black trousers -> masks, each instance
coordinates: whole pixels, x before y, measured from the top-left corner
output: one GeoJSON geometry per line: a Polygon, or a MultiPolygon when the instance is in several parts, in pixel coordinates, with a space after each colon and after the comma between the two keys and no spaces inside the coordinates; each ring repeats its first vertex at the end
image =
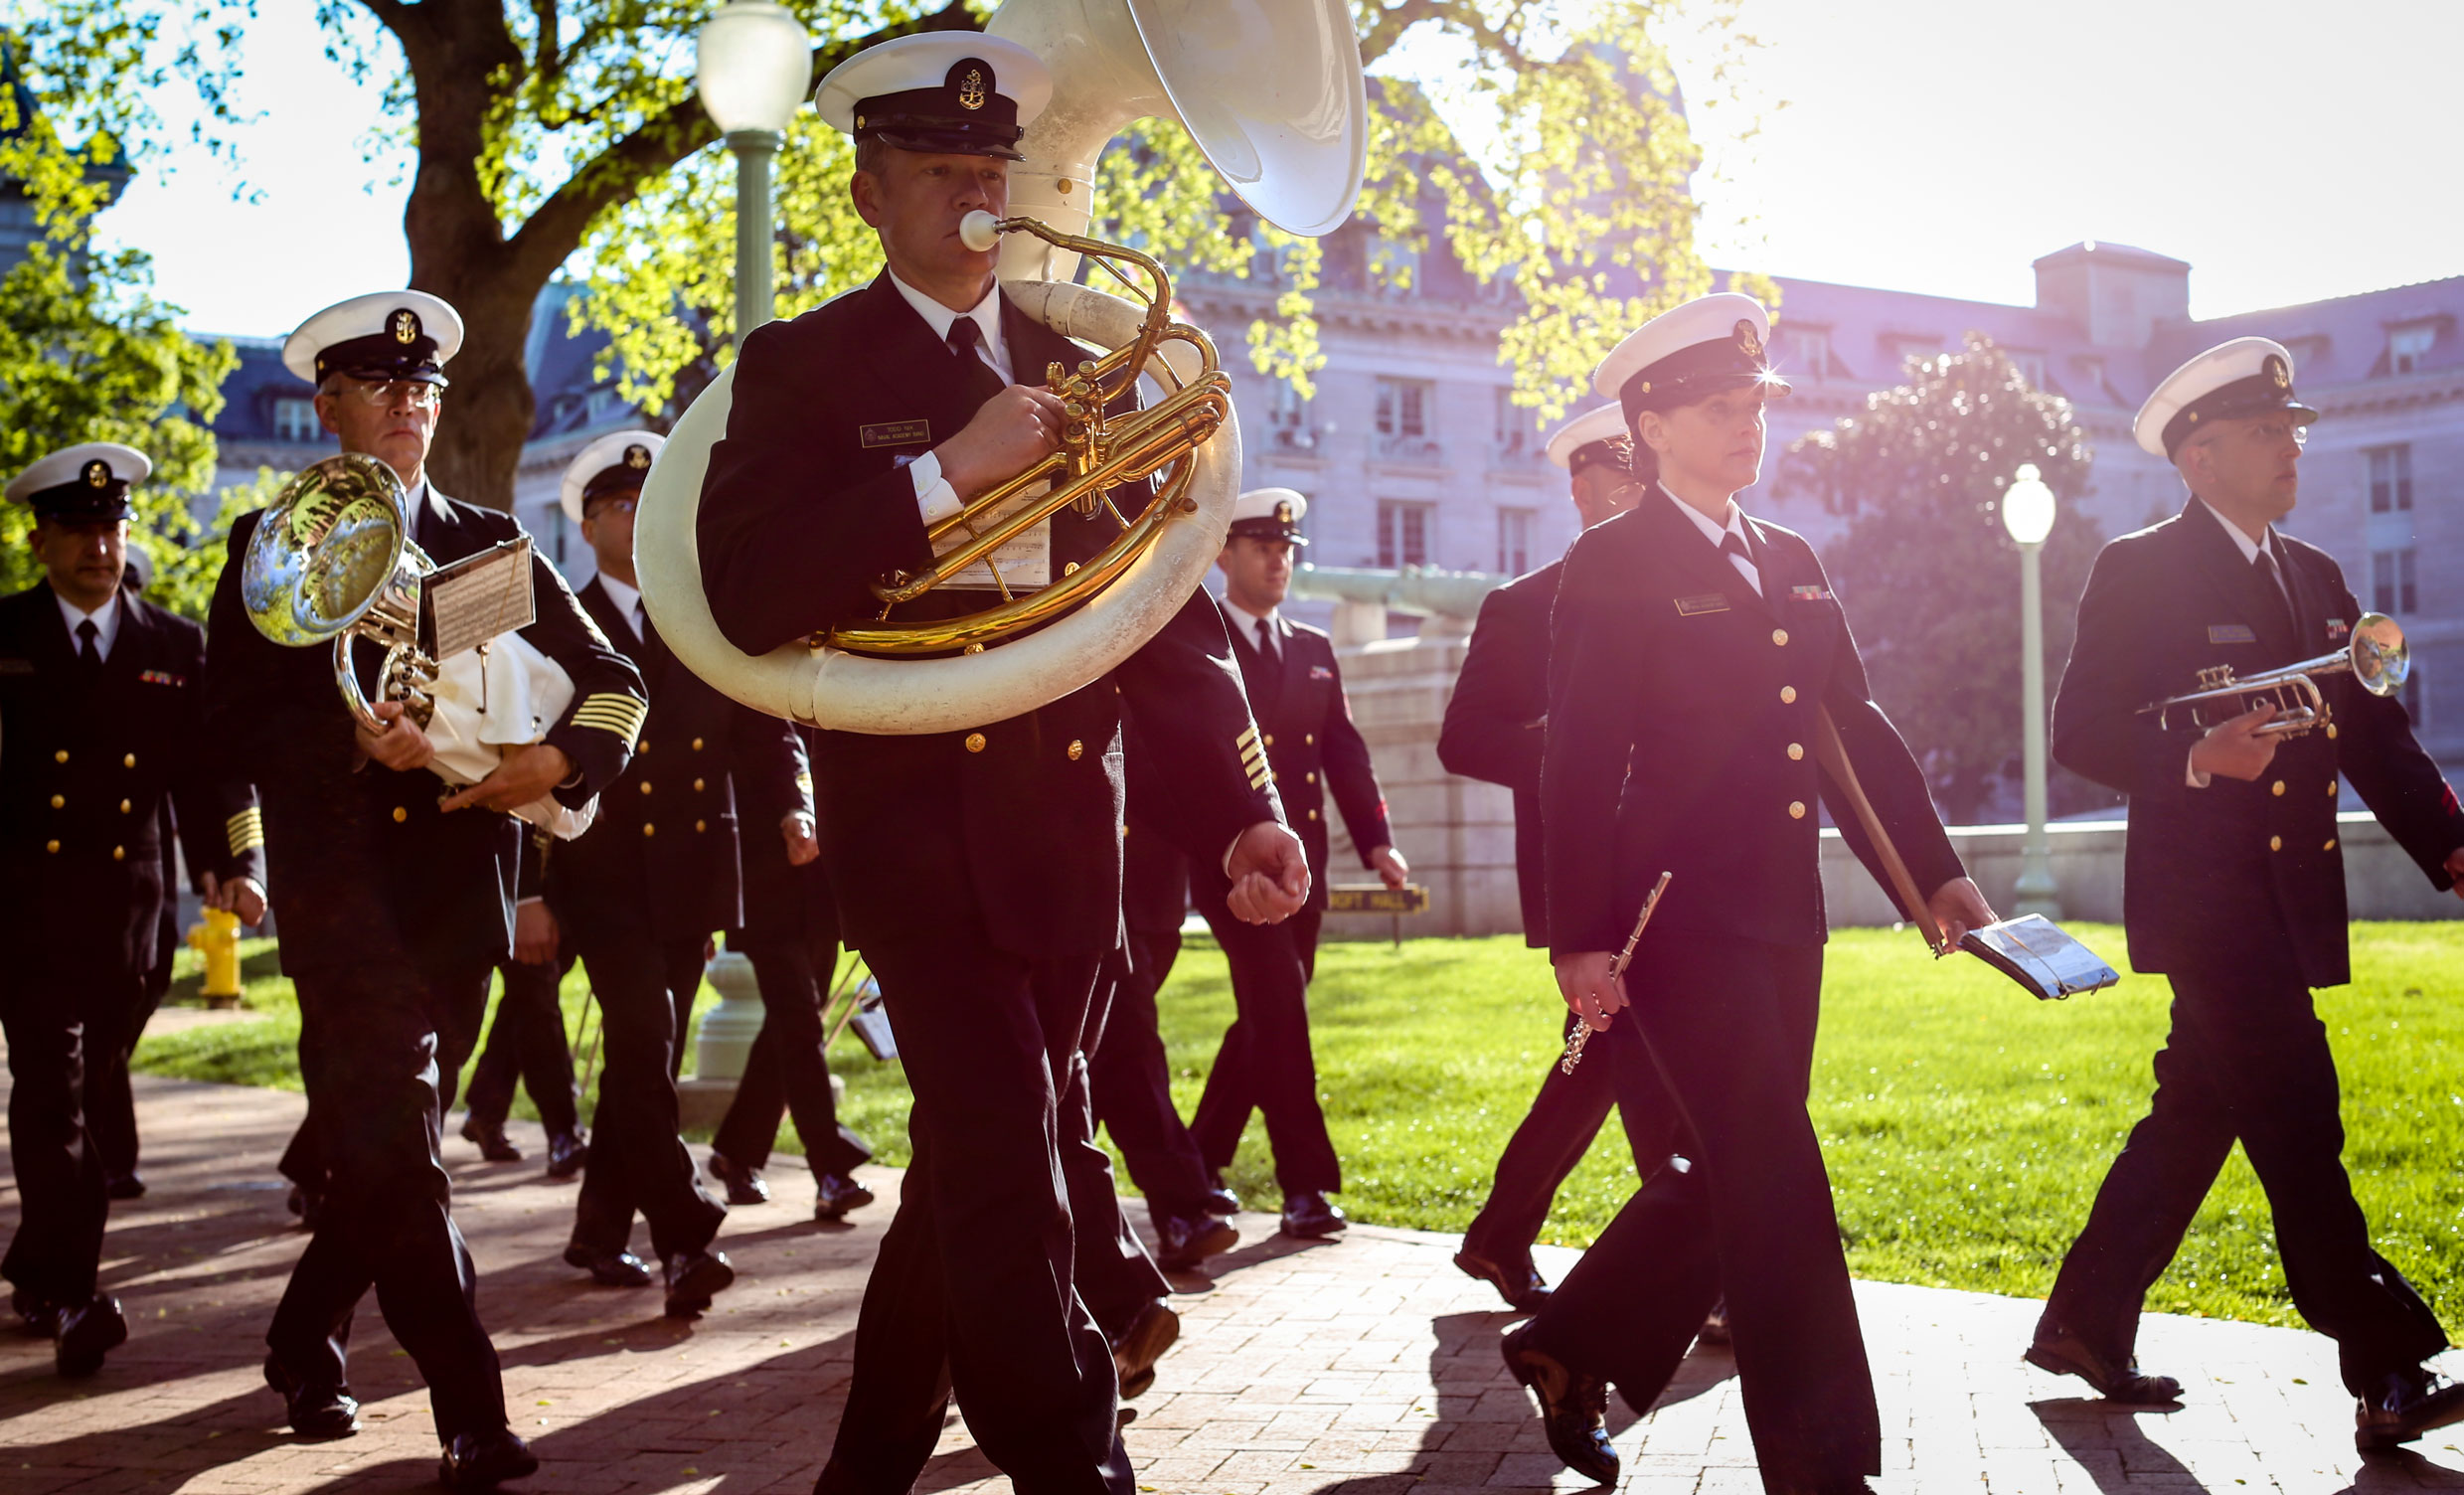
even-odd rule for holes
{"type": "MultiPolygon", "coordinates": [[[[453,1108],[460,1073],[476,1047],[486,1010],[487,973],[484,969],[475,976],[439,978],[412,973],[404,977],[425,994],[421,999],[432,1031],[434,1060],[437,1076],[430,1095],[438,1109],[434,1129],[441,1133],[442,1117],[453,1108]]],[[[320,1134],[320,1106],[312,1090],[308,1112],[277,1165],[282,1176],[312,1193],[325,1193],[333,1187],[333,1160],[320,1134]]],[[[303,1078],[312,1065],[311,1050],[333,1037],[348,1034],[346,1025],[335,1022],[311,1025],[303,1013],[299,1050],[303,1078]]]]}
{"type": "MultiPolygon", "coordinates": [[[[107,1212],[103,1151],[95,1119],[96,1076],[124,1052],[124,1031],[142,982],[120,973],[44,971],[39,963],[33,979],[14,981],[0,997],[0,1030],[5,1032],[12,1083],[8,1111],[11,1159],[20,1202],[18,1229],[0,1262],[0,1276],[29,1293],[56,1302],[82,1304],[93,1296],[107,1212]]],[[[124,1066],[119,1093],[126,1094],[124,1066]]]]}
{"type": "Polygon", "coordinates": [[[1075,1289],[1072,1167],[1084,1107],[1066,1103],[1088,1021],[1099,957],[1032,961],[995,949],[979,930],[961,926],[929,941],[879,941],[865,949],[886,1001],[914,1100],[910,1121],[912,1156],[898,1211],[884,1238],[860,1310],[852,1383],[831,1457],[815,1486],[820,1495],[907,1491],[931,1455],[953,1391],[975,1441],[1023,1495],[1130,1494],[1133,1474],[1115,1428],[1116,1385],[1107,1341],[1075,1289]]]}
{"type": "Polygon", "coordinates": [[[475,1028],[486,993],[486,969],[453,978],[427,978],[397,962],[373,962],[361,969],[294,972],[302,1025],[300,1056],[311,1115],[301,1135],[312,1135],[326,1198],[323,1221],[296,1264],[267,1334],[268,1347],[292,1375],[314,1383],[343,1384],[351,1322],[359,1300],[373,1287],[386,1322],[425,1378],[440,1438],[504,1426],[506,1419],[498,1360],[476,1310],[476,1269],[450,1213],[450,1180],[439,1160],[440,1031],[475,1028]]]}
{"type": "Polygon", "coordinates": [[[782,1117],[792,1114],[814,1173],[846,1174],[873,1156],[868,1143],[838,1121],[825,1049],[824,1006],[838,964],[839,940],[834,922],[778,933],[748,930],[733,941],[751,963],[763,1004],[763,1019],[734,1098],[714,1138],[714,1152],[744,1168],[761,1168],[767,1164],[782,1117]]]}
{"type": "Polygon", "coordinates": [[[1632,1007],[1589,1048],[1611,1047],[1617,1064],[1655,1065],[1693,1136],[1696,1156],[1655,1173],[1569,1273],[1531,1324],[1531,1346],[1611,1380],[1631,1407],[1647,1410],[1665,1388],[1725,1287],[1745,1412],[1765,1487],[1833,1488],[1881,1471],[1879,1413],[1818,1140],[1806,1109],[1819,1007],[1821,947],[1780,946],[1673,932],[1648,934],[1625,978],[1632,1007]]]}
{"type": "Polygon", "coordinates": [[[1231,1163],[1252,1112],[1262,1112],[1278,1184],[1285,1194],[1340,1191],[1340,1167],[1319,1101],[1308,1027],[1307,994],[1321,914],[1311,909],[1273,925],[1251,925],[1231,914],[1216,884],[1194,879],[1195,901],[1228,957],[1236,1008],[1189,1127],[1209,1167],[1219,1173],[1231,1163]]]}
{"type": "Polygon", "coordinates": [[[2171,1033],[2155,1060],[2156,1090],[2148,1113],[2134,1128],[2097,1195],[2086,1228],[2065,1257],[2044,1316],[2121,1362],[2130,1360],[2145,1293],[2168,1264],[2237,1139],[2268,1197],[2289,1290],[2307,1322],[2338,1341],[2343,1378],[2356,1395],[2372,1392],[2385,1375],[2413,1367],[2447,1346],[2445,1330],[2414,1288],[2369,1244],[2368,1227],[2343,1166],[2339,1082],[2325,1030],[2299,977],[2288,943],[2255,920],[2245,938],[2282,949],[2237,947],[2229,968],[2174,972],[2171,1033]]]}
{"type": "Polygon", "coordinates": [[[1168,1060],[1160,1035],[1157,995],[1180,951],[1179,930],[1157,933],[1130,932],[1125,945],[1107,964],[1112,996],[1102,1033],[1087,1055],[1093,1119],[1105,1128],[1124,1160],[1128,1174],[1155,1209],[1176,1214],[1197,1214],[1201,1198],[1215,1187],[1211,1168],[1173,1102],[1168,1060]]]}
{"type": "Polygon", "coordinates": [[[166,856],[163,902],[156,932],[156,958],[121,1025],[107,1062],[88,1062],[84,1081],[86,1122],[100,1155],[106,1180],[131,1177],[138,1171],[139,1142],[129,1078],[133,1051],[170,986],[173,956],[180,947],[175,889],[170,861],[166,856]]]}
{"type": "Polygon", "coordinates": [[[702,1188],[694,1160],[680,1135],[677,1078],[684,1028],[703,977],[706,936],[697,934],[661,942],[645,920],[612,919],[585,927],[568,925],[599,1006],[604,1056],[572,1241],[596,1251],[625,1250],[636,1211],[648,1222],[653,1249],[662,1258],[705,1249],[715,1238],[727,1211],[702,1188]]]}
{"type": "MultiPolygon", "coordinates": [[[[1078,1053],[1072,1056],[1068,1088],[1061,1095],[1062,1164],[1073,1225],[1073,1277],[1081,1300],[1107,1339],[1117,1339],[1142,1306],[1170,1294],[1171,1286],[1120,1211],[1118,1187],[1108,1154],[1094,1140],[1089,1051],[1100,1048],[1116,1014],[1110,1009],[1116,982],[1099,973],[1078,1053]]],[[[1115,974],[1124,967],[1124,952],[1117,948],[1104,962],[1106,971],[1115,974]]]]}
{"type": "MultiPolygon", "coordinates": [[[[1591,1146],[1613,1103],[1632,1150],[1639,1180],[1647,1182],[1672,1154],[1683,1150],[1683,1123],[1675,1099],[1646,1056],[1618,1056],[1618,1046],[1593,1041],[1571,1077],[1562,1073],[1559,1059],[1553,1057],[1530,1108],[1500,1155],[1490,1196],[1466,1232],[1465,1250],[1511,1266],[1527,1262],[1561,1186],[1591,1146]]],[[[1570,1039],[1575,1021],[1568,1015],[1562,1037],[1570,1039]]]]}
{"type": "Polygon", "coordinates": [[[578,1131],[578,1087],[559,998],[560,981],[577,957],[562,948],[556,961],[538,964],[509,959],[497,967],[504,985],[493,1020],[466,1088],[466,1104],[472,1118],[501,1125],[509,1115],[517,1080],[526,1088],[551,1136],[578,1131]]]}

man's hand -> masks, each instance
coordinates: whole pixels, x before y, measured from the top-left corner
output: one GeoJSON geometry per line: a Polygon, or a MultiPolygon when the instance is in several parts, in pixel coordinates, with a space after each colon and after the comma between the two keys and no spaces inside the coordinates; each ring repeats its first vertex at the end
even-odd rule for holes
{"type": "Polygon", "coordinates": [[[1628,1006],[1621,978],[1611,976],[1615,957],[1608,951],[1585,951],[1559,957],[1554,966],[1560,988],[1569,1010],[1593,1032],[1606,1032],[1615,1013],[1628,1006]]]}
{"type": "Polygon", "coordinates": [[[802,810],[789,812],[780,822],[787,861],[791,867],[803,867],[817,860],[819,852],[813,817],[802,810]]]}
{"type": "Polygon", "coordinates": [[[1063,401],[1045,389],[1011,385],[985,403],[959,433],[933,448],[943,476],[962,502],[1016,474],[1058,449],[1068,419],[1063,401]]]}
{"type": "Polygon", "coordinates": [[[2464,848],[2459,848],[2448,856],[2444,864],[2445,870],[2453,882],[2452,891],[2460,900],[2464,900],[2464,848]]]}
{"type": "Polygon", "coordinates": [[[535,898],[520,903],[515,911],[514,955],[517,960],[527,964],[544,965],[553,962],[558,955],[561,933],[558,921],[543,900],[535,898]]]}
{"type": "Polygon", "coordinates": [[[371,706],[372,713],[387,725],[383,734],[371,733],[363,724],[355,727],[358,749],[367,758],[396,771],[411,771],[427,765],[434,755],[433,744],[416,724],[405,718],[405,706],[402,702],[380,701],[371,706]]]}
{"type": "Polygon", "coordinates": [[[2271,703],[2211,729],[2191,750],[2190,765],[2198,773],[2218,774],[2245,781],[2254,780],[2267,770],[2276,751],[2278,740],[2272,736],[2256,736],[2256,731],[2277,716],[2277,707],[2271,703]]]}
{"type": "Polygon", "coordinates": [[[203,898],[208,907],[235,914],[244,925],[253,927],[260,925],[264,917],[266,903],[264,889],[255,879],[243,877],[225,883],[210,871],[203,874],[203,898]]]}
{"type": "Polygon", "coordinates": [[[498,767],[477,783],[466,786],[439,803],[440,811],[449,812],[471,806],[510,813],[542,798],[573,776],[575,766],[563,749],[543,743],[504,748],[498,767]]]}
{"type": "Polygon", "coordinates": [[[1407,885],[1409,878],[1409,865],[1403,856],[1392,845],[1376,847],[1369,853],[1369,861],[1389,890],[1400,891],[1407,885]]]}
{"type": "Polygon", "coordinates": [[[1928,910],[1942,933],[1945,950],[1955,947],[1965,933],[1998,921],[1995,914],[1972,879],[1962,877],[1944,884],[1928,898],[1928,910]]]}
{"type": "Polygon", "coordinates": [[[1301,910],[1308,897],[1311,880],[1304,849],[1298,838],[1282,823],[1269,820],[1251,824],[1237,839],[1226,870],[1232,885],[1228,903],[1232,914],[1248,923],[1277,923],[1301,910]]]}

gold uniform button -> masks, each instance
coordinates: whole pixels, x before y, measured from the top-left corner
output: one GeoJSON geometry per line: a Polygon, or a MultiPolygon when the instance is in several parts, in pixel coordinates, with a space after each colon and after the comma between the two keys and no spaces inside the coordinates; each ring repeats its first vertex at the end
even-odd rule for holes
{"type": "Polygon", "coordinates": [[[704,820],[696,820],[695,827],[698,833],[706,832],[708,823],[704,820]]]}
{"type": "Polygon", "coordinates": [[[136,765],[136,756],[132,753],[124,754],[123,761],[123,767],[133,769],[136,765]]]}
{"type": "Polygon", "coordinates": [[[644,753],[647,751],[649,745],[646,738],[637,741],[636,749],[636,753],[644,753]]]}
{"type": "Polygon", "coordinates": [[[1786,752],[1790,760],[1801,760],[1804,754],[1804,749],[1801,744],[1792,743],[1787,746],[1786,752]]]}
{"type": "Polygon", "coordinates": [[[1306,818],[1311,821],[1315,821],[1319,818],[1319,814],[1317,810],[1313,808],[1306,811],[1306,818]]]}
{"type": "Polygon", "coordinates": [[[2330,798],[2338,797],[2340,786],[2339,781],[2331,778],[2327,785],[2327,792],[2330,798]]]}
{"type": "Polygon", "coordinates": [[[985,749],[986,740],[982,733],[970,733],[964,740],[964,746],[966,750],[971,753],[979,753],[985,749]]]}
{"type": "Polygon", "coordinates": [[[692,742],[692,749],[696,751],[701,751],[704,748],[704,739],[697,737],[692,742]]]}
{"type": "Polygon", "coordinates": [[[47,841],[46,846],[47,853],[52,854],[58,854],[61,848],[61,843],[56,839],[47,841]]]}
{"type": "Polygon", "coordinates": [[[1797,698],[1797,692],[1793,686],[1783,686],[1779,693],[1782,704],[1793,704],[1797,698]]]}
{"type": "Polygon", "coordinates": [[[1800,801],[1792,801],[1787,808],[1792,819],[1803,819],[1806,813],[1806,805],[1800,801]]]}
{"type": "Polygon", "coordinates": [[[2283,780],[2275,780],[2271,786],[2271,794],[2280,797],[2287,791],[2283,780]]]}
{"type": "Polygon", "coordinates": [[[1789,636],[1785,629],[1774,629],[1771,635],[1772,642],[1776,646],[1784,647],[1788,642],[1789,636]]]}
{"type": "Polygon", "coordinates": [[[1066,750],[1068,758],[1072,761],[1078,760],[1082,756],[1083,750],[1082,740],[1072,740],[1068,745],[1066,750]]]}
{"type": "Polygon", "coordinates": [[[1270,735],[1264,735],[1262,738],[1262,746],[1269,748],[1273,746],[1274,738],[1270,735]]]}
{"type": "Polygon", "coordinates": [[[1314,745],[1314,733],[1304,733],[1304,746],[1314,745]]]}
{"type": "Polygon", "coordinates": [[[121,861],[125,859],[125,849],[121,846],[114,846],[112,853],[113,861],[121,861]]]}
{"type": "Polygon", "coordinates": [[[132,812],[132,802],[126,798],[119,802],[119,809],[121,813],[127,814],[132,812]]]}
{"type": "Polygon", "coordinates": [[[2335,724],[2331,723],[2326,727],[2326,734],[2330,741],[2336,740],[2338,736],[2338,729],[2335,724]]]}
{"type": "Polygon", "coordinates": [[[1305,774],[1304,782],[1314,784],[1317,780],[1317,776],[1314,771],[1310,771],[1305,774]]]}
{"type": "Polygon", "coordinates": [[[639,784],[639,792],[644,795],[648,795],[652,792],[653,786],[650,782],[645,780],[639,784]]]}
{"type": "Polygon", "coordinates": [[[2336,838],[2331,838],[2324,843],[2322,850],[2326,852],[2332,852],[2336,850],[2338,844],[2336,838]]]}
{"type": "Polygon", "coordinates": [[[396,823],[403,823],[407,821],[408,815],[407,807],[397,806],[392,813],[393,818],[396,823]]]}
{"type": "Polygon", "coordinates": [[[651,823],[645,823],[642,827],[642,834],[647,838],[653,836],[655,832],[655,825],[651,823]]]}
{"type": "Polygon", "coordinates": [[[2271,836],[2269,840],[2270,851],[2280,851],[2282,848],[2282,838],[2279,836],[2271,836]]]}
{"type": "Polygon", "coordinates": [[[705,792],[705,780],[697,777],[693,782],[693,787],[696,792],[705,792]]]}
{"type": "Polygon", "coordinates": [[[69,760],[70,754],[66,749],[57,749],[54,755],[56,763],[65,763],[69,760]]]}
{"type": "Polygon", "coordinates": [[[58,809],[65,807],[65,796],[56,793],[49,797],[51,808],[58,809]]]}

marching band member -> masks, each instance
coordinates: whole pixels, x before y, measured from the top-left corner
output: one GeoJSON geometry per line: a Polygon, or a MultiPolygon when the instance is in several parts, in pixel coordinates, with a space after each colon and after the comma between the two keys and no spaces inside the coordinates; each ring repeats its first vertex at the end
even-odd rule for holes
{"type": "Polygon", "coordinates": [[[189,867],[207,901],[256,924],[265,912],[257,805],[245,780],[227,777],[202,724],[205,637],[198,625],[122,591],[131,486],[150,475],[150,459],[126,445],[92,441],[48,454],[9,482],[5,497],[34,511],[33,550],[47,577],[0,606],[0,929],[30,968],[0,986],[0,1017],[11,1071],[10,1149],[22,1216],[0,1269],[12,1286],[11,1307],[36,1331],[53,1337],[59,1375],[89,1377],[129,1332],[117,1299],[96,1286],[106,1217],[105,1130],[117,1119],[133,1179],[133,1117],[115,1114],[127,1102],[126,1058],[156,959],[167,887],[162,808],[175,803],[189,867]]]}
{"type": "MultiPolygon", "coordinates": [[[[573,703],[541,743],[508,748],[489,777],[450,793],[427,767],[436,746],[392,700],[373,706],[386,730],[374,733],[353,719],[336,687],[332,649],[282,647],[258,632],[242,597],[243,561],[264,510],[237,522],[213,604],[205,688],[208,726],[263,794],[267,851],[280,895],[281,959],[301,1006],[300,1064],[310,1106],[300,1149],[323,1196],[321,1222],[298,1262],[267,1334],[266,1376],[301,1435],[333,1435],[357,1428],[344,1356],[355,1306],[373,1284],[387,1322],[427,1383],[448,1486],[483,1487],[535,1471],[538,1459],[508,1426],[497,1357],[475,1309],[475,1269],[450,1213],[450,1180],[437,1155],[442,1087],[475,1042],[492,969],[510,953],[521,827],[509,812],[548,795],[578,809],[625,765],[644,707],[638,675],[605,644],[544,557],[531,561],[536,618],[521,635],[571,677],[573,703]]],[[[410,540],[442,565],[521,535],[516,519],[441,495],[425,475],[449,359],[461,341],[461,317],[438,297],[407,289],[354,297],[311,316],[284,345],[285,367],[315,385],[318,415],[346,450],[381,458],[408,486],[410,540]]]]}
{"type": "Polygon", "coordinates": [[[2338,1077],[2310,989],[2349,981],[2345,885],[2336,815],[2341,774],[2436,886],[2464,892],[2464,810],[2414,737],[2405,708],[2340,673],[2321,679],[2330,725],[2294,738],[2269,735],[2270,705],[2200,732],[2173,713],[2172,730],[2142,707],[2193,688],[2203,667],[2229,664],[2242,678],[2346,647],[2362,611],[2332,557],[2274,528],[2295,506],[2305,428],[2319,416],[2294,394],[2292,356],[2274,341],[2244,336],[2199,354],[2158,385],[2135,418],[2138,444],[2174,463],[2191,495],[2178,516],[2106,544],[2091,572],[2053,716],[2055,759],[2129,796],[2124,914],[2133,968],[2166,975],[2174,992],[2171,1033],[2155,1060],[2156,1093],[2100,1189],[2083,1232],[2066,1256],[2026,1358],[2122,1402],[2169,1402],[2182,1391],[2176,1379],[2138,1371],[2133,1342],[2145,1292],[2166,1266],[2237,1139],[2268,1194],[2289,1289],[2308,1323],[2338,1341],[2344,1382],[2356,1397],[2359,1446],[2387,1449],[2464,1416],[2464,1389],[2422,1364],[2449,1342],[2434,1313],[2394,1266],[2375,1251],[2343,1166],[2338,1077]]]}
{"type": "MultiPolygon", "coordinates": [[[[1813,548],[1793,532],[1744,516],[1732,497],[1759,477],[1767,396],[1786,392],[1764,356],[1767,314],[1752,297],[1723,292],[1680,305],[1628,336],[1598,368],[1594,388],[1619,400],[1633,439],[1657,458],[1659,478],[1633,510],[1584,532],[1567,555],[1553,617],[1543,787],[1549,936],[1561,992],[1620,1067],[1655,1065],[1673,1091],[1691,1140],[1687,1167],[1663,1167],[1635,1196],[1533,1319],[1503,1341],[1509,1369],[1538,1396],[1553,1449],[1581,1474],[1609,1481],[1619,1464],[1601,1424],[1607,1383],[1640,1411],[1663,1391],[1725,1286],[1748,1424],[1765,1489],[1790,1495],[1841,1495],[1881,1470],[1880,1420],[1817,1136],[1806,1111],[1826,932],[1818,869],[1818,796],[1844,806],[1841,787],[1819,765],[1818,728],[1832,725],[1935,918],[1951,939],[1993,918],[1933,813],[1921,768],[1870,697],[1863,665],[1813,548]],[[1650,889],[1667,872],[1667,891],[1621,981],[1611,973],[1650,889]]],[[[1855,816],[1838,815],[1852,847],[1883,876],[1855,816]]]]}
{"type": "MultiPolygon", "coordinates": [[[[1307,894],[1308,867],[1268,785],[1241,762],[1252,728],[1218,613],[1197,596],[1152,640],[1104,679],[1032,713],[961,732],[902,738],[819,731],[811,741],[823,856],[847,930],[880,981],[913,1094],[913,1161],[864,1297],[851,1391],[820,1492],[905,1490],[932,1454],[953,1390],[980,1447],[1024,1491],[1131,1490],[1132,1475],[1115,1426],[1115,1366],[1072,1281],[1073,1234],[1117,1232],[1117,1207],[1074,1221],[1065,1175],[1087,1153],[1083,1101],[1068,1104],[1098,972],[1121,927],[1120,823],[1124,766],[1174,780],[1157,807],[1178,844],[1230,873],[1243,916],[1288,915],[1307,894]],[[1140,735],[1151,763],[1127,766],[1118,751],[1122,712],[1141,708],[1140,735]]],[[[1014,381],[1086,353],[1022,313],[998,291],[992,252],[966,249],[957,231],[968,212],[1002,213],[1021,126],[1050,96],[1049,72],[1028,49],[990,36],[931,32],[868,48],[823,81],[820,110],[858,141],[852,199],[881,239],[887,267],[868,287],[743,337],[727,436],[713,449],[698,521],[703,583],[719,627],[737,648],[754,655],[876,609],[869,582],[930,562],[926,523],[1057,449],[1065,412],[1053,394],[1014,381]]],[[[1091,558],[1118,530],[1102,511],[1051,520],[1046,575],[1091,558]]],[[[981,605],[938,591],[891,617],[940,617],[981,605]]]]}

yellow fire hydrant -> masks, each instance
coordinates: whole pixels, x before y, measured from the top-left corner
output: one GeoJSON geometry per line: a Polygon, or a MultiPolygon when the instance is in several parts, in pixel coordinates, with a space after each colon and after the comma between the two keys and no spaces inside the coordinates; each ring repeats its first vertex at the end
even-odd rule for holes
{"type": "Polygon", "coordinates": [[[240,919],[236,913],[210,908],[204,911],[204,922],[187,930],[186,942],[203,954],[205,967],[202,993],[210,1008],[237,1008],[242,995],[240,976],[240,919]]]}

